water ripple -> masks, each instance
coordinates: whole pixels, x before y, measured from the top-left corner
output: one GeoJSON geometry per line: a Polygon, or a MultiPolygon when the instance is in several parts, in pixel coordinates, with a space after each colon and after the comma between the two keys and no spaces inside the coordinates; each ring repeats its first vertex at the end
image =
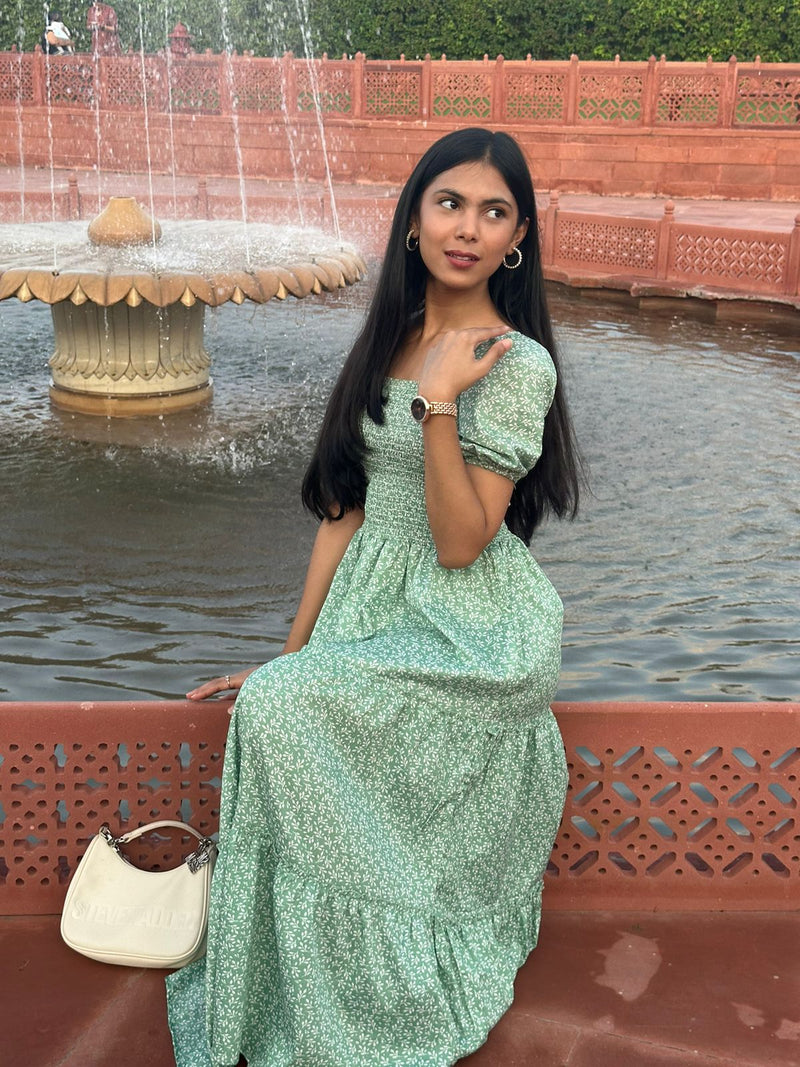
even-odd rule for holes
{"type": "MultiPolygon", "coordinates": [[[[206,346],[213,355],[214,407],[163,419],[101,420],[55,413],[47,402],[47,358],[53,338],[48,309],[38,304],[0,303],[0,478],[4,487],[0,527],[0,695],[8,699],[93,699],[179,696],[198,679],[271,658],[281,647],[296,607],[315,526],[299,507],[299,484],[332,382],[364,314],[364,288],[310,302],[222,309],[208,316],[206,346]]],[[[566,603],[561,699],[784,700],[798,697],[799,650],[797,421],[800,361],[796,339],[754,328],[703,324],[678,316],[647,316],[557,293],[552,300],[578,436],[591,465],[591,488],[575,524],[548,522],[535,536],[533,550],[566,603]]]]}

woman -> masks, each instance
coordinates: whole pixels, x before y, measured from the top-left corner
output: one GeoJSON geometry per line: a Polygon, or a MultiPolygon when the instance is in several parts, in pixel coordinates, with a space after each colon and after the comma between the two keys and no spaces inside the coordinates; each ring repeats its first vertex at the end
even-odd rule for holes
{"type": "Polygon", "coordinates": [[[512,1001],[514,975],[536,943],[543,873],[562,812],[566,783],[564,749],[549,707],[560,667],[561,601],[525,547],[535,526],[548,512],[575,514],[579,479],[568,415],[553,361],[554,348],[543,288],[532,184],[519,146],[507,135],[473,128],[446,135],[423,155],[401,195],[371,310],[334,389],[303,487],[303,502],[321,519],[299,608],[281,657],[263,667],[207,683],[187,695],[198,700],[229,688],[240,690],[229,730],[221,802],[220,855],[214,878],[207,957],[169,978],[170,1019],[179,1067],[236,1064],[243,1053],[251,1067],[446,1067],[477,1048],[512,1001]]]}

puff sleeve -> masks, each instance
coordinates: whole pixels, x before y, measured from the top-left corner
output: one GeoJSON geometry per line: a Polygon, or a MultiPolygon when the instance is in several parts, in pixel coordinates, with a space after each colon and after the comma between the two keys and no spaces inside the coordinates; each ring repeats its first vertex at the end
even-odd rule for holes
{"type": "MultiPolygon", "coordinates": [[[[465,462],[497,473],[516,483],[534,467],[541,453],[544,420],[552,402],[556,385],[556,371],[549,353],[535,341],[519,333],[512,333],[513,345],[487,375],[464,392],[459,399],[458,432],[465,462]]],[[[488,342],[477,350],[478,359],[489,348],[488,342]]]]}

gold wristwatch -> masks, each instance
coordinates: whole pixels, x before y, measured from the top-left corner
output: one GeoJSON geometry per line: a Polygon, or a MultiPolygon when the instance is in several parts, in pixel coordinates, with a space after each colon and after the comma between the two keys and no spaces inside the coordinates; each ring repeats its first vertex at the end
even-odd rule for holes
{"type": "Polygon", "coordinates": [[[431,415],[442,414],[446,415],[457,416],[458,412],[457,404],[454,402],[431,402],[421,395],[417,395],[411,402],[410,408],[412,417],[419,423],[423,423],[427,421],[431,415]]]}

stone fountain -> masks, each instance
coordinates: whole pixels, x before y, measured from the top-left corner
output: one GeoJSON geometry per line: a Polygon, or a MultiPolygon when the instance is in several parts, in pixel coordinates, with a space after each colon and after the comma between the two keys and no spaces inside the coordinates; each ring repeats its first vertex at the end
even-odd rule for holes
{"type": "Polygon", "coordinates": [[[203,340],[204,308],[247,301],[262,304],[272,299],[301,298],[353,284],[365,275],[365,263],[352,248],[325,249],[331,239],[313,231],[228,222],[175,222],[162,226],[143,211],[134,198],[114,197],[88,228],[88,239],[81,223],[65,223],[55,226],[0,226],[0,301],[14,296],[23,301],[40,300],[51,305],[55,336],[50,393],[53,404],[70,411],[109,416],[159,415],[203,404],[211,398],[210,359],[203,340]]]}

